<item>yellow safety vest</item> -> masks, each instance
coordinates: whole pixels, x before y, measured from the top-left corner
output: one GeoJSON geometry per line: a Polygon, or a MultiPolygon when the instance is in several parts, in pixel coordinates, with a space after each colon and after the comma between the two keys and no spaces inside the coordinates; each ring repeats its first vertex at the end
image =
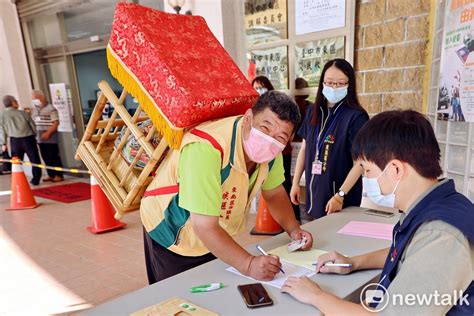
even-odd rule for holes
{"type": "Polygon", "coordinates": [[[181,150],[188,144],[198,142],[207,143],[220,151],[222,160],[221,177],[222,201],[219,222],[220,226],[231,236],[240,233],[245,227],[250,204],[266,178],[273,162],[260,164],[255,184],[249,195],[249,176],[247,172],[242,145],[242,123],[241,116],[221,119],[204,123],[185,134],[179,150],[171,151],[160,165],[153,180],[148,187],[144,197],[141,202],[140,212],[143,225],[150,236],[159,244],[180,255],[187,256],[200,256],[210,252],[196,235],[191,224],[189,211],[179,207],[179,174],[178,169],[181,150]]]}

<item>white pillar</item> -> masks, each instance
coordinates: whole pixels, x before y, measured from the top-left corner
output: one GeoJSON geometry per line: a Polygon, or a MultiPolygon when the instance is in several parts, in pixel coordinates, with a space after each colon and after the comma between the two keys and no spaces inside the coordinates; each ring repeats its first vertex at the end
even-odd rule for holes
{"type": "Polygon", "coordinates": [[[224,43],[223,45],[228,53],[232,58],[244,75],[247,76],[246,42],[245,37],[244,10],[244,2],[241,0],[221,0],[222,6],[222,11],[223,33],[224,43]]]}
{"type": "MultiPolygon", "coordinates": [[[[186,11],[190,10],[194,16],[200,16],[204,18],[210,29],[214,35],[219,41],[224,46],[223,24],[222,19],[222,7],[221,0],[186,0],[184,5],[180,11],[180,14],[185,14],[186,11]]],[[[170,13],[175,13],[174,9],[170,6],[166,0],[164,2],[164,11],[170,13]]]]}
{"type": "MultiPolygon", "coordinates": [[[[30,95],[31,91],[31,84],[27,60],[23,42],[19,20],[15,4],[10,0],[0,0],[0,70],[0,98],[8,94],[16,97],[22,107],[30,105],[31,99],[30,95]]],[[[3,103],[1,107],[3,111],[3,103]]]]}

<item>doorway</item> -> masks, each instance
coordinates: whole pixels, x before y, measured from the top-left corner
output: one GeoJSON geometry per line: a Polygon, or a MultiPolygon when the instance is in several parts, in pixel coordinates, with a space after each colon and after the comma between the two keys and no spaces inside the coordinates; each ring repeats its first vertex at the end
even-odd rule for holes
{"type": "MultiPolygon", "coordinates": [[[[111,87],[119,98],[122,91],[122,87],[111,75],[107,65],[106,54],[105,48],[100,50],[84,53],[76,54],[73,56],[82,112],[84,126],[87,126],[94,107],[97,101],[99,89],[98,85],[98,81],[105,80],[111,87]]],[[[134,112],[138,104],[135,99],[128,95],[124,104],[129,112],[130,113],[134,112]]],[[[104,110],[103,117],[105,118],[110,116],[112,112],[108,111],[106,106],[107,113],[104,110]]]]}

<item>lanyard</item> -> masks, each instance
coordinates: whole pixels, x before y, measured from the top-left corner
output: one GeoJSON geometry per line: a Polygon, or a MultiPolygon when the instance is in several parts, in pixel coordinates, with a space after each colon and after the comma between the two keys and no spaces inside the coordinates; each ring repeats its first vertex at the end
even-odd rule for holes
{"type": "MultiPolygon", "coordinates": [[[[321,122],[324,122],[318,126],[317,133],[316,152],[314,161],[319,160],[319,152],[321,151],[323,142],[321,142],[321,136],[323,133],[325,129],[327,123],[331,117],[331,116],[328,108],[328,115],[325,120],[324,117],[324,112],[321,108],[321,111],[322,117],[321,122]]],[[[335,106],[334,109],[331,122],[324,135],[323,140],[328,134],[332,127],[335,123],[337,120],[337,118],[341,112],[341,111],[338,112],[339,108],[342,106],[342,102],[335,106]]]]}

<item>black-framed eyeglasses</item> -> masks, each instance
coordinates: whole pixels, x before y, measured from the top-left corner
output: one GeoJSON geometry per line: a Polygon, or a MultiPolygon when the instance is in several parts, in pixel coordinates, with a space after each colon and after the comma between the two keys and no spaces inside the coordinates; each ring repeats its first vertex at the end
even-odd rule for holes
{"type": "Polygon", "coordinates": [[[322,83],[326,86],[327,86],[335,88],[339,88],[344,87],[348,85],[348,82],[334,82],[326,81],[322,83]]]}

